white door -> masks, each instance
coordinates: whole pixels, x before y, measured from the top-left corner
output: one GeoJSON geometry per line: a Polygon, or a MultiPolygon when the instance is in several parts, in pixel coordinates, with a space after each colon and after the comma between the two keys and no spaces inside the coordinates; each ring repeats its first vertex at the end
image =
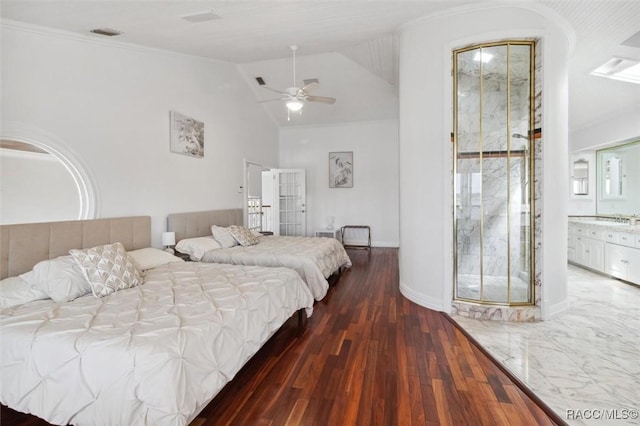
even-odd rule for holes
{"type": "Polygon", "coordinates": [[[274,235],[293,236],[306,236],[306,200],[305,171],[302,169],[272,169],[274,183],[273,187],[274,191],[274,206],[277,210],[273,216],[273,229],[274,235]]]}

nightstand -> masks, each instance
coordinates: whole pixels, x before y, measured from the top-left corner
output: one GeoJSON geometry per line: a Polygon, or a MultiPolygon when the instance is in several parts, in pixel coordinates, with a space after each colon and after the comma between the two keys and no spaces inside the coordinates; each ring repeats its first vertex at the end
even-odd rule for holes
{"type": "Polygon", "coordinates": [[[315,237],[322,237],[333,238],[339,240],[340,240],[340,228],[336,228],[338,229],[329,230],[325,229],[317,230],[315,232],[315,237]]]}

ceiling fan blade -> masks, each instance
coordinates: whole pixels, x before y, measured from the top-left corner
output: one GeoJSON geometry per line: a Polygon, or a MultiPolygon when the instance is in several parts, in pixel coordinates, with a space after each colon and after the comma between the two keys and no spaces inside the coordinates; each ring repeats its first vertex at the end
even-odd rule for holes
{"type": "Polygon", "coordinates": [[[304,99],[309,102],[317,102],[329,104],[334,104],[336,101],[336,99],[331,97],[317,96],[308,96],[304,99]]]}
{"type": "Polygon", "coordinates": [[[281,98],[270,99],[264,100],[259,100],[258,103],[266,103],[271,102],[280,101],[288,99],[288,98],[283,97],[281,98]]]}
{"type": "Polygon", "coordinates": [[[308,94],[315,90],[319,87],[319,83],[314,81],[302,87],[300,90],[306,94],[308,94]]]}
{"type": "Polygon", "coordinates": [[[288,95],[288,93],[271,88],[267,86],[260,86],[260,87],[271,91],[279,94],[288,95]]]}

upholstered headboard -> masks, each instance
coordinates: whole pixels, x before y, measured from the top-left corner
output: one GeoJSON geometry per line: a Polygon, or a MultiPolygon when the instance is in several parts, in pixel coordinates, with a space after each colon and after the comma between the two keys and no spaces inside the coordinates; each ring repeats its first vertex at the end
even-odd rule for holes
{"type": "Polygon", "coordinates": [[[182,213],[170,214],[168,217],[167,230],[176,234],[176,241],[186,238],[191,238],[211,235],[211,226],[216,225],[220,226],[239,225],[243,224],[243,209],[226,209],[224,210],[216,210],[197,212],[182,213]]]}
{"type": "Polygon", "coordinates": [[[105,219],[66,221],[28,224],[0,225],[0,279],[21,274],[32,269],[37,262],[68,254],[69,250],[75,248],[89,248],[94,246],[116,242],[121,242],[128,251],[151,246],[151,218],[146,216],[105,219]]]}

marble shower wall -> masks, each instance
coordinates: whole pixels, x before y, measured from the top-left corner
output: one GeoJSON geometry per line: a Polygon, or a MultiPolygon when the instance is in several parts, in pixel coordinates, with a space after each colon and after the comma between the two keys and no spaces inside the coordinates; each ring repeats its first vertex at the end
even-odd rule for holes
{"type": "Polygon", "coordinates": [[[508,274],[508,252],[511,259],[511,274],[518,277],[529,269],[524,257],[529,253],[523,245],[528,237],[529,220],[527,211],[521,205],[523,194],[523,177],[527,160],[519,157],[509,159],[509,168],[510,180],[507,179],[507,158],[486,158],[482,161],[483,169],[481,174],[479,158],[458,161],[458,175],[460,182],[460,188],[457,215],[457,233],[458,273],[467,274],[480,274],[481,258],[483,275],[504,276],[508,274]],[[512,201],[511,214],[507,210],[507,196],[512,201]],[[481,224],[481,213],[480,198],[482,198],[483,219],[481,224]],[[481,226],[483,232],[482,245],[480,236],[481,226]],[[482,184],[482,195],[478,191],[482,184]]]}

